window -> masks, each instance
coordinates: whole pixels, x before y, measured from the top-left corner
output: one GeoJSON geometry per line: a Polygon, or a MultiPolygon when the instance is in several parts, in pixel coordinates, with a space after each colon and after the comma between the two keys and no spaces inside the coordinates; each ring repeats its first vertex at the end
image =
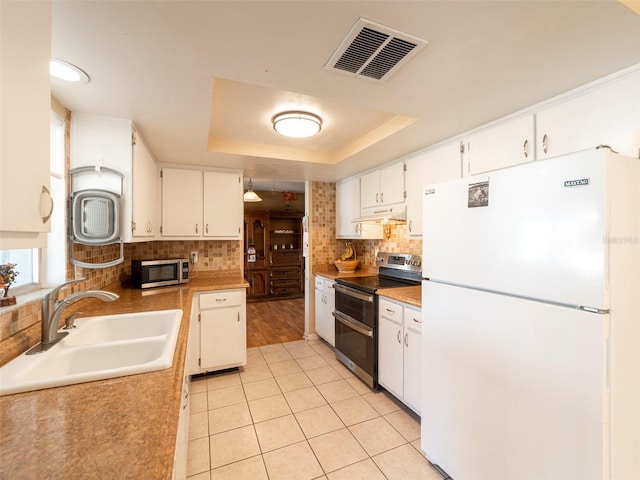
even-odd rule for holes
{"type": "Polygon", "coordinates": [[[11,286],[13,294],[18,288],[31,286],[37,283],[38,275],[38,249],[19,249],[17,250],[8,250],[0,251],[0,264],[5,264],[9,263],[16,264],[15,270],[19,272],[11,286]]]}
{"type": "Polygon", "coordinates": [[[59,116],[52,112],[51,116],[50,143],[50,190],[55,206],[51,219],[51,231],[47,237],[47,247],[42,249],[21,249],[0,251],[0,264],[14,263],[19,274],[12,285],[12,293],[21,293],[40,286],[44,287],[58,284],[64,282],[66,267],[66,252],[65,248],[66,234],[66,196],[65,173],[65,150],[64,139],[65,123],[59,116]]]}
{"type": "Polygon", "coordinates": [[[51,148],[50,161],[50,190],[54,205],[59,207],[54,209],[51,219],[51,230],[47,237],[47,247],[41,250],[41,269],[40,281],[42,286],[54,286],[65,281],[66,265],[66,197],[67,199],[65,180],[65,145],[64,140],[65,122],[52,111],[51,115],[50,144],[51,148]]]}

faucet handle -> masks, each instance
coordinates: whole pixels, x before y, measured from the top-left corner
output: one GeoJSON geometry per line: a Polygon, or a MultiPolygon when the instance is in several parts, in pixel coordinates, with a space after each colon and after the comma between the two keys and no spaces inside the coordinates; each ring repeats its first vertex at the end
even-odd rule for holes
{"type": "Polygon", "coordinates": [[[85,314],[82,312],[76,312],[74,313],[73,313],[65,319],[65,325],[62,329],[69,330],[77,327],[74,324],[75,318],[79,316],[85,314]]]}

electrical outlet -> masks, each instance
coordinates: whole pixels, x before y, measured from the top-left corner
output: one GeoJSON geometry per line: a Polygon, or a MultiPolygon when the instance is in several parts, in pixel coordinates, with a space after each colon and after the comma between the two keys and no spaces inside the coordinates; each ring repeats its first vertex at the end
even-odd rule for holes
{"type": "Polygon", "coordinates": [[[192,251],[191,254],[191,262],[194,266],[197,263],[198,259],[198,251],[192,251]]]}

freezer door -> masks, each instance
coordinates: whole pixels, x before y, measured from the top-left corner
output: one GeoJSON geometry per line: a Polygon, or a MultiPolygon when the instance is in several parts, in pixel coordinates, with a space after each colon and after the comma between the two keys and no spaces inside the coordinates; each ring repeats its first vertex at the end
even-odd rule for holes
{"type": "Polygon", "coordinates": [[[615,155],[604,149],[592,150],[491,172],[488,176],[477,176],[424,187],[423,275],[427,278],[559,303],[609,309],[607,274],[607,251],[609,230],[607,182],[614,177],[614,165],[636,160],[615,155]]]}
{"type": "Polygon", "coordinates": [[[423,338],[421,442],[428,459],[439,466],[455,479],[494,480],[532,480],[549,479],[578,480],[607,478],[605,430],[606,419],[605,335],[608,316],[500,295],[424,281],[422,302],[423,322],[423,338]]]}

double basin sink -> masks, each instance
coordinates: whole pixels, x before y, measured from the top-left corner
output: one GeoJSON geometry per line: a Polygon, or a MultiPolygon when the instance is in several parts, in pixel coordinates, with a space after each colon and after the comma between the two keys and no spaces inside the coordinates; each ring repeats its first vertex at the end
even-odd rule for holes
{"type": "Polygon", "coordinates": [[[4,395],[80,383],[160,370],[171,367],[182,317],[182,310],[163,310],[149,312],[99,316],[79,318],[75,321],[76,328],[65,330],[70,333],[48,350],[35,355],[28,355],[24,353],[0,368],[0,395],[4,395]]]}

